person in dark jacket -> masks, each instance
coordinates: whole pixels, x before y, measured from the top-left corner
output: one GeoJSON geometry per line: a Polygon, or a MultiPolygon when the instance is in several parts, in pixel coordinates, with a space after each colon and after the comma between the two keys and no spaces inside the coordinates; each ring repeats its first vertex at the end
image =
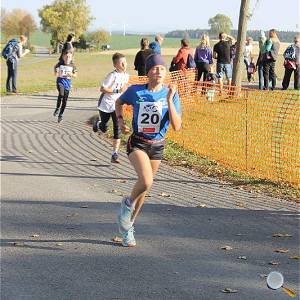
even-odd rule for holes
{"type": "Polygon", "coordinates": [[[259,83],[259,89],[262,90],[263,90],[264,86],[264,82],[263,67],[263,59],[264,45],[266,41],[266,39],[265,32],[263,31],[260,32],[259,43],[259,55],[257,60],[256,67],[258,71],[259,83]]]}
{"type": "Polygon", "coordinates": [[[299,90],[300,88],[300,39],[300,35],[299,33],[296,37],[295,35],[294,43],[287,48],[284,53],[284,65],[285,71],[284,78],[282,84],[282,90],[284,90],[288,89],[292,73],[294,73],[294,89],[299,90]]]}
{"type": "Polygon", "coordinates": [[[70,33],[67,37],[66,41],[63,45],[61,52],[61,55],[59,59],[60,62],[63,62],[63,53],[70,52],[72,53],[73,60],[74,58],[74,49],[73,44],[75,37],[76,36],[72,33],[70,33]]]}
{"type": "Polygon", "coordinates": [[[145,67],[146,65],[146,60],[149,55],[153,54],[153,50],[149,48],[149,40],[146,38],[142,38],[140,42],[141,48],[141,50],[136,54],[134,62],[135,70],[139,71],[138,72],[138,76],[147,76],[145,67]]]}
{"type": "Polygon", "coordinates": [[[266,40],[265,44],[270,43],[270,39],[272,43],[270,50],[266,47],[264,47],[268,49],[263,54],[263,63],[264,85],[264,90],[268,90],[269,88],[269,81],[270,79],[272,85],[271,90],[274,90],[276,86],[276,82],[275,65],[278,55],[280,46],[280,42],[279,40],[275,29],[271,29],[269,32],[269,39],[266,40]]]}

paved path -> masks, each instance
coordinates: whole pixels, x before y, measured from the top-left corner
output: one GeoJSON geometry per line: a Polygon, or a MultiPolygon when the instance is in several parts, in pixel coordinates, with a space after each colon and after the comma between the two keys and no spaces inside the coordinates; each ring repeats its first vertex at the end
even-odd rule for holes
{"type": "Polygon", "coordinates": [[[138,246],[134,249],[125,249],[112,242],[111,238],[117,234],[115,219],[121,197],[129,191],[136,178],[133,169],[129,166],[125,153],[121,153],[122,165],[110,165],[110,143],[92,132],[86,121],[94,114],[98,95],[96,89],[82,89],[73,91],[62,123],[58,124],[52,114],[56,98],[56,92],[36,94],[31,96],[3,97],[1,105],[2,113],[2,150],[1,154],[2,190],[1,224],[2,228],[1,252],[2,280],[1,299],[226,299],[289,299],[282,291],[271,291],[266,287],[264,275],[273,270],[280,270],[285,277],[286,286],[296,291],[299,282],[298,261],[288,258],[299,254],[298,213],[299,206],[282,200],[235,189],[228,184],[209,179],[199,178],[179,169],[175,169],[163,164],[136,225],[136,235],[138,246]],[[226,295],[219,291],[227,287],[238,290],[236,294],[226,295]],[[274,238],[273,233],[289,233],[292,237],[274,238]],[[289,248],[289,253],[274,253],[279,248],[289,248]],[[220,250],[225,244],[234,247],[231,251],[220,250]],[[270,265],[269,261],[276,261],[279,265],[270,265]],[[246,260],[238,258],[246,255],[246,260]]]}

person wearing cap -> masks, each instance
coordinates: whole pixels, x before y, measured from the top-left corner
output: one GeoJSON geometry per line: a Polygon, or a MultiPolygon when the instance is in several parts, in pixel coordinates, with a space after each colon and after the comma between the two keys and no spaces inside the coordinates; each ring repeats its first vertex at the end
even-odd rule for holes
{"type": "Polygon", "coordinates": [[[153,50],[153,53],[157,54],[161,54],[161,46],[163,42],[164,38],[162,36],[158,35],[155,37],[155,41],[150,43],[149,46],[149,48],[153,50]]]}
{"type": "Polygon", "coordinates": [[[180,102],[176,85],[172,84],[165,86],[164,82],[166,75],[166,67],[163,58],[158,54],[151,54],[146,61],[146,72],[148,79],[148,84],[131,85],[119,98],[116,102],[116,113],[119,125],[123,133],[129,132],[129,128],[127,127],[123,118],[123,104],[133,106],[132,133],[127,142],[127,152],[129,159],[137,174],[138,179],[133,188],[130,195],[122,199],[120,210],[118,216],[118,224],[119,230],[122,235],[122,244],[126,247],[134,247],[136,243],[134,236],[134,229],[133,224],[144,202],[145,196],[151,187],[153,182],[153,178],[158,170],[162,159],[165,143],[165,136],[170,124],[175,131],[180,130],[182,121],[180,102]]]}

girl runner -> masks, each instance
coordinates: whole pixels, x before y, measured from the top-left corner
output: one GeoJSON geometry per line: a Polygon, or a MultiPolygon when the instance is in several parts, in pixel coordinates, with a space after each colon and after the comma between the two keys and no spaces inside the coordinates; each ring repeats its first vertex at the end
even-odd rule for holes
{"type": "Polygon", "coordinates": [[[148,84],[134,85],[128,88],[119,98],[116,102],[116,115],[121,129],[125,134],[129,130],[124,121],[122,114],[122,105],[125,104],[133,106],[133,118],[132,122],[133,132],[128,140],[127,147],[127,152],[129,159],[137,174],[138,179],[133,188],[130,195],[122,200],[118,218],[118,222],[119,230],[122,235],[122,244],[126,247],[134,247],[136,243],[134,236],[134,229],[133,224],[144,202],[146,193],[151,187],[153,182],[153,178],[157,172],[162,159],[165,142],[165,137],[169,124],[177,131],[181,128],[181,111],[179,97],[176,89],[176,85],[170,83],[167,88],[164,84],[164,80],[166,76],[166,69],[164,59],[158,54],[151,54],[146,61],[146,71],[148,78],[148,84]]]}

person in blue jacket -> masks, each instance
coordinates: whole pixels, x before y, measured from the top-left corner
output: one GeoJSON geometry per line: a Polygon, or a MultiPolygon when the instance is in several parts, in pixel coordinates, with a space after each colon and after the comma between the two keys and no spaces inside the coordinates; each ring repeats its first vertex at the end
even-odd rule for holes
{"type": "Polygon", "coordinates": [[[132,106],[133,110],[132,129],[133,131],[127,142],[127,152],[129,159],[137,174],[138,178],[131,192],[130,196],[123,198],[118,217],[118,222],[119,230],[122,235],[122,244],[126,247],[134,247],[136,243],[134,236],[134,222],[144,201],[146,193],[152,186],[154,176],[158,170],[162,159],[165,145],[165,137],[170,123],[175,131],[180,130],[182,122],[180,102],[176,85],[172,84],[165,86],[164,81],[166,74],[166,67],[163,58],[158,54],[151,54],[146,61],[146,71],[148,79],[148,84],[131,85],[120,97],[116,102],[116,113],[120,128],[124,134],[129,131],[123,119],[122,108],[124,104],[132,106]]]}
{"type": "Polygon", "coordinates": [[[150,49],[152,49],[154,54],[161,54],[161,46],[163,42],[164,38],[162,36],[158,35],[155,37],[155,41],[150,43],[149,46],[150,49]]]}

